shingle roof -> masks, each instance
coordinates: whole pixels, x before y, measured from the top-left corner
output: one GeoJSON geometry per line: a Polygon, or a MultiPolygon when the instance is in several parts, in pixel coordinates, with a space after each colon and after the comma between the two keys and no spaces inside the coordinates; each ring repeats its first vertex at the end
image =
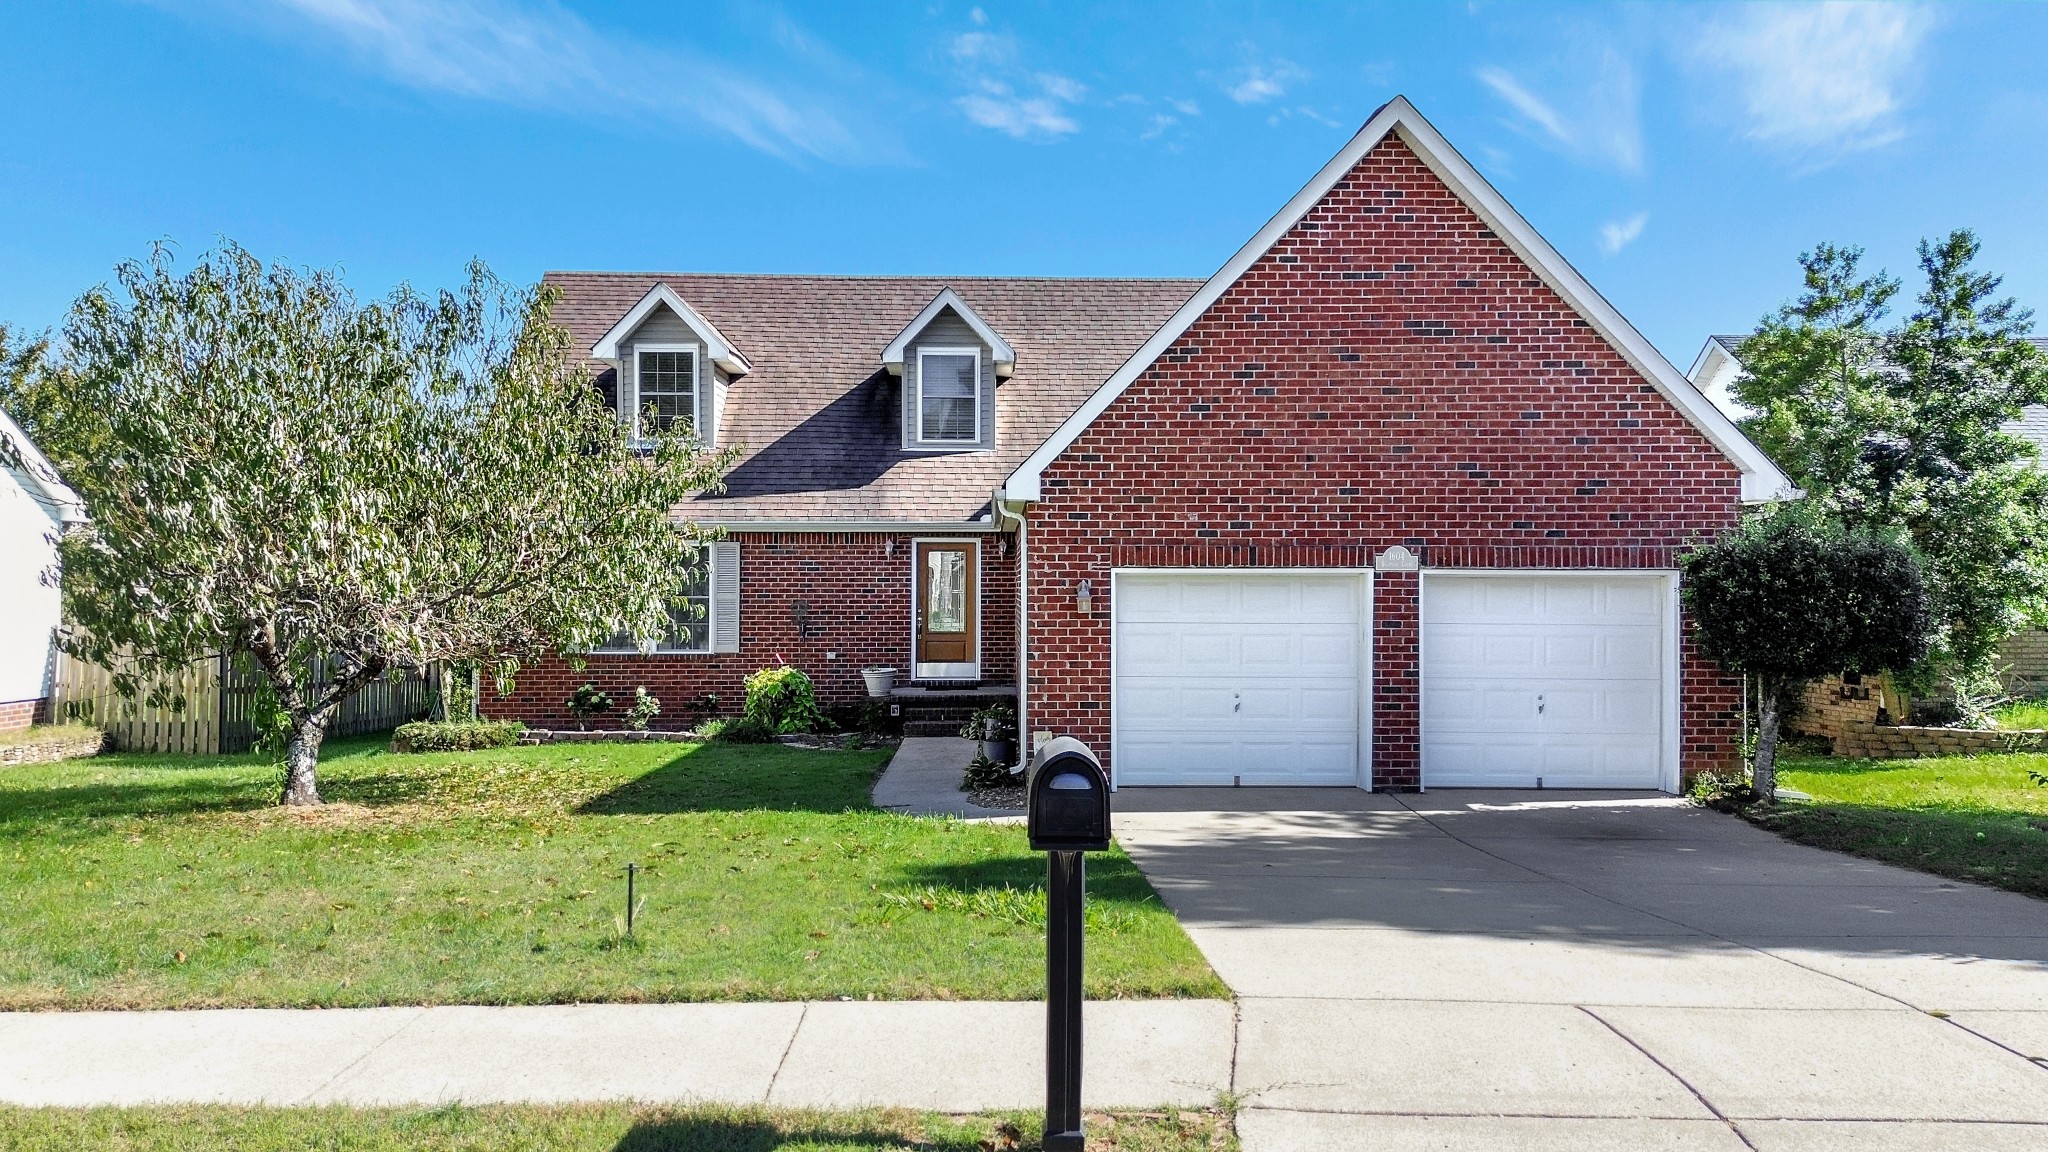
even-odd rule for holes
{"type": "Polygon", "coordinates": [[[682,516],[713,521],[970,521],[986,511],[991,491],[1200,287],[1198,280],[890,277],[551,272],[544,279],[563,293],[554,315],[583,349],[588,349],[658,282],[666,284],[726,335],[753,364],[753,372],[732,382],[718,435],[721,443],[746,444],[746,453],[728,475],[726,493],[697,498],[677,510],[682,516]],[[993,453],[906,453],[900,449],[900,381],[882,369],[881,352],[902,327],[945,287],[951,287],[1016,349],[1016,373],[997,387],[997,442],[993,453]]]}

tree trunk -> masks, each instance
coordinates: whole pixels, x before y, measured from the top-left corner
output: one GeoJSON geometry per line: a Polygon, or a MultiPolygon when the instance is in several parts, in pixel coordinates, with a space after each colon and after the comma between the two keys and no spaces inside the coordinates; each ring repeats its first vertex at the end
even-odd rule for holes
{"type": "Polygon", "coordinates": [[[1760,680],[1757,742],[1752,769],[1752,786],[1759,800],[1766,803],[1774,801],[1776,788],[1775,763],[1779,732],[1781,683],[1773,680],[1760,680]]]}
{"type": "Polygon", "coordinates": [[[320,748],[324,738],[327,721],[332,711],[331,707],[306,716],[294,715],[285,758],[285,787],[283,801],[287,806],[317,806],[323,803],[318,793],[316,773],[320,748]]]}

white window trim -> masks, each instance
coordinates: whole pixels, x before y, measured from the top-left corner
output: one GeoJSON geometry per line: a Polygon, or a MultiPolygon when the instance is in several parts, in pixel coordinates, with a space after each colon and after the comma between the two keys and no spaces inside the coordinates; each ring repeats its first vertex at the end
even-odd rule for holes
{"type": "Polygon", "coordinates": [[[917,377],[914,387],[913,401],[916,413],[916,446],[954,449],[985,446],[982,431],[982,349],[978,347],[952,347],[932,346],[919,348],[917,354],[917,377]],[[923,392],[926,358],[930,356],[963,356],[971,357],[974,367],[974,380],[972,392],[974,407],[973,427],[974,435],[966,439],[932,439],[925,436],[923,402],[923,392]]]}
{"type": "Polygon", "coordinates": [[[716,558],[713,542],[706,542],[699,545],[706,584],[706,616],[704,624],[705,647],[691,649],[650,647],[640,644],[628,647],[601,646],[590,650],[591,654],[613,656],[669,657],[680,656],[709,656],[717,653],[716,627],[718,618],[718,606],[716,558]]]}
{"type": "Polygon", "coordinates": [[[641,371],[641,357],[643,353],[670,353],[687,352],[693,354],[692,401],[691,415],[694,431],[708,446],[711,442],[705,435],[703,412],[704,373],[702,367],[704,358],[702,345],[695,343],[650,343],[633,345],[632,402],[629,408],[631,440],[637,445],[642,442],[640,433],[641,399],[640,377],[641,371]]]}

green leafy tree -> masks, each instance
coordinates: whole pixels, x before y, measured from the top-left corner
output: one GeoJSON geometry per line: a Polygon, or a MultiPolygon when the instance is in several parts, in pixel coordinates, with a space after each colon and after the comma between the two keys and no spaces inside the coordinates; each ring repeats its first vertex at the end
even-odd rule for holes
{"type": "Polygon", "coordinates": [[[2029,404],[2048,402],[2048,363],[2029,339],[2031,313],[2009,298],[1997,298],[2000,278],[1974,269],[1980,243],[1966,230],[1918,247],[1924,285],[1909,316],[1894,324],[1889,315],[1901,282],[1861,271],[1861,250],[1824,245],[1802,256],[1804,292],[1762,323],[1738,350],[1745,369],[1733,391],[1752,412],[1743,427],[1827,513],[1849,528],[1902,528],[1925,559],[1938,629],[1929,653],[1908,678],[1921,689],[1945,677],[1966,708],[1989,697],[1996,645],[2028,622],[2048,619],[2048,486],[2030,443],[2003,430],[2029,404]]]}
{"type": "Polygon", "coordinates": [[[1883,532],[1846,530],[1816,509],[1795,505],[1755,516],[1709,544],[1688,551],[1680,560],[1686,614],[1703,653],[1724,667],[1758,679],[1759,724],[1752,768],[1752,788],[1764,801],[1774,797],[1779,722],[1786,693],[1814,678],[1844,671],[1879,673],[1907,667],[1924,657],[1933,629],[1929,591],[1919,559],[1908,545],[1883,532]]]}
{"type": "Polygon", "coordinates": [[[693,527],[670,522],[670,508],[692,493],[715,487],[730,457],[708,452],[681,426],[653,434],[651,446],[635,446],[583,370],[565,332],[550,321],[551,290],[511,288],[475,264],[460,291],[425,296],[403,287],[384,300],[360,304],[333,273],[269,266],[229,244],[178,276],[166,249],[118,268],[119,292],[96,288],[70,310],[56,360],[0,396],[80,493],[93,520],[61,542],[69,652],[110,666],[131,695],[197,656],[245,653],[266,678],[288,720],[283,801],[316,805],[318,749],[340,703],[385,671],[467,660],[506,670],[551,648],[583,649],[621,632],[658,636],[669,624],[667,600],[699,557],[693,527]]]}

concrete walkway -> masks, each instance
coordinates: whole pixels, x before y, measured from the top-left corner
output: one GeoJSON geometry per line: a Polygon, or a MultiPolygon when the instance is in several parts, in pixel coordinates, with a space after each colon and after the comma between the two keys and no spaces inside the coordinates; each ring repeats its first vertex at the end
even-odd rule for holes
{"type": "Polygon", "coordinates": [[[965,772],[975,755],[975,741],[955,737],[906,737],[873,789],[873,801],[877,807],[910,815],[946,815],[966,819],[1021,822],[1022,814],[1011,810],[987,808],[971,803],[960,785],[965,772]]]}
{"type": "MultiPolygon", "coordinates": [[[[0,1013],[0,1102],[34,1106],[132,1105],[175,1102],[382,1106],[619,1100],[768,1104],[828,1108],[887,1105],[956,1112],[1043,1105],[1044,1006],[1040,1003],[818,1002],[792,1003],[53,1013],[0,1013]]],[[[1114,1001],[1087,1004],[1087,1104],[1098,1109],[1211,1104],[1230,1078],[1233,1006],[1224,1001],[1114,1001]]]]}
{"type": "Polygon", "coordinates": [[[1239,1126],[1248,1152],[1270,1149],[2048,1149],[2048,903],[1790,844],[1739,821],[1666,798],[1621,795],[1443,792],[1397,798],[1343,790],[1125,790],[1117,795],[1116,833],[1241,1002],[1233,1088],[1246,1102],[1239,1126]]]}

